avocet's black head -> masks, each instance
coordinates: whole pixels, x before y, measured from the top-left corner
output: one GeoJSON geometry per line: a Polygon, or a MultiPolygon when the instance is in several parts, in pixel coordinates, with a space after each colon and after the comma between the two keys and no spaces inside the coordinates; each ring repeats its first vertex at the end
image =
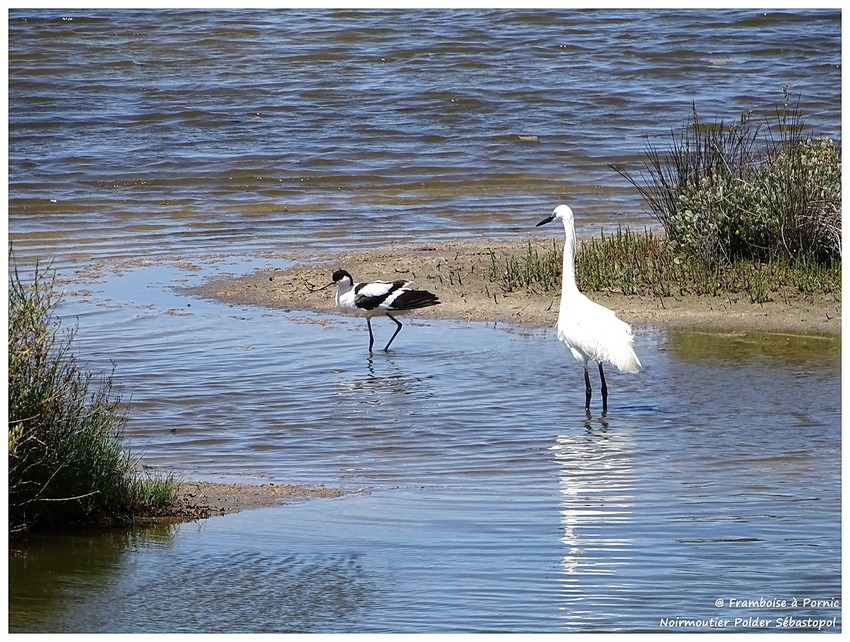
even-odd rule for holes
{"type": "Polygon", "coordinates": [[[347,281],[347,287],[353,286],[353,280],[350,274],[346,271],[341,269],[335,271],[332,275],[332,281],[329,283],[317,289],[311,289],[312,292],[323,290],[334,285],[340,285],[345,286],[347,281]]]}
{"type": "Polygon", "coordinates": [[[339,283],[346,279],[353,285],[353,279],[349,273],[344,270],[340,269],[333,272],[332,279],[333,283],[339,283]]]}

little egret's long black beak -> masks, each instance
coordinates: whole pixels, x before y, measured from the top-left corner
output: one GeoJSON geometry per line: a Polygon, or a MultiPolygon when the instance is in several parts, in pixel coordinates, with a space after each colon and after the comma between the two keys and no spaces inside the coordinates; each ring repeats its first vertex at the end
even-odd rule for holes
{"type": "Polygon", "coordinates": [[[536,224],[535,228],[548,223],[549,223],[555,219],[555,216],[553,212],[553,214],[536,224]]]}

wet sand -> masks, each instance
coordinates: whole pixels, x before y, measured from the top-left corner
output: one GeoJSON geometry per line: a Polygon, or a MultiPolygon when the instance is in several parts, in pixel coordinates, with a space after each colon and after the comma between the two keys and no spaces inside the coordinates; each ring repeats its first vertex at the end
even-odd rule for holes
{"type": "MultiPolygon", "coordinates": [[[[359,252],[346,252],[322,257],[319,263],[314,257],[281,257],[295,260],[297,264],[284,269],[270,268],[239,276],[218,277],[188,292],[233,304],[246,304],[290,311],[296,310],[335,313],[334,288],[314,291],[330,281],[332,272],[340,268],[349,271],[356,281],[409,279],[417,288],[429,290],[440,296],[441,305],[416,311],[409,316],[416,318],[435,318],[507,323],[541,327],[556,324],[561,290],[545,292],[526,290],[506,291],[489,277],[494,258],[499,265],[507,255],[523,256],[527,250],[527,240],[518,241],[460,241],[359,252]]],[[[620,318],[636,326],[678,326],[763,331],[841,333],[841,294],[809,295],[789,290],[772,294],[775,300],[761,304],[751,304],[746,294],[718,296],[677,296],[658,298],[625,295],[613,292],[589,292],[588,297],[616,311],[620,318]]],[[[542,252],[551,248],[551,240],[546,239],[536,242],[542,252]]]]}
{"type": "Polygon", "coordinates": [[[142,516],[142,520],[188,521],[208,518],[215,515],[224,515],[251,509],[276,506],[291,502],[317,498],[332,498],[344,495],[345,491],[320,485],[315,487],[300,485],[274,484],[219,483],[190,481],[180,483],[176,500],[170,505],[142,516]]]}

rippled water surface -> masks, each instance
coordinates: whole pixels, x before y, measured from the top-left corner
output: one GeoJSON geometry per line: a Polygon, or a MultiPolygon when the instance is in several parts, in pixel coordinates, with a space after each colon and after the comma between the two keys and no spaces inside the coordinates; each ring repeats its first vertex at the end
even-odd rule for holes
{"type": "MultiPolygon", "coordinates": [[[[646,134],[661,135],[683,123],[692,101],[712,116],[732,117],[743,107],[769,113],[781,99],[782,84],[793,83],[812,126],[840,136],[840,17],[838,12],[464,11],[12,11],[10,15],[9,229],[19,263],[53,259],[67,293],[60,312],[78,327],[76,350],[92,370],[111,370],[129,408],[128,442],[146,464],[196,479],[322,483],[355,493],[172,526],[81,535],[31,537],[10,546],[10,629],[42,632],[535,632],[708,630],[725,617],[731,630],[747,628],[735,619],[796,617],[790,629],[811,628],[810,618],[840,622],[840,609],[802,602],[840,598],[840,338],[813,335],[636,328],[636,348],[646,369],[638,376],[608,373],[610,413],[585,416],[582,372],[549,329],[410,319],[388,353],[369,356],[363,320],[217,303],[181,291],[208,276],[287,264],[269,253],[296,250],[321,258],[333,249],[466,236],[522,234],[562,198],[571,201],[587,226],[649,223],[636,196],[607,165],[637,161],[646,134]],[[788,600],[787,606],[730,606],[730,600],[788,600]]],[[[388,320],[374,321],[378,343],[394,328],[388,320]]]]}
{"type": "MultiPolygon", "coordinates": [[[[657,630],[663,617],[838,615],[836,609],[716,609],[715,599],[810,596],[832,599],[840,594],[840,415],[839,340],[832,337],[639,329],[636,344],[646,370],[636,377],[609,373],[611,408],[607,416],[584,416],[581,371],[555,341],[554,332],[445,321],[409,322],[390,353],[367,356],[365,324],[359,320],[227,306],[175,294],[169,285],[188,276],[181,268],[154,266],[108,277],[66,308],[80,311],[79,346],[94,368],[114,361],[119,382],[131,393],[129,437],[147,464],[180,471],[189,478],[322,483],[364,493],[158,529],[71,538],[33,538],[11,552],[13,630],[94,631],[534,631],[657,630]]],[[[375,322],[376,332],[389,332],[388,323],[375,322]]]]}
{"type": "Polygon", "coordinates": [[[10,14],[9,99],[10,228],[20,253],[80,260],[103,255],[169,254],[181,250],[318,248],[512,232],[534,223],[560,200],[569,200],[581,222],[646,224],[636,192],[608,164],[638,169],[647,136],[665,138],[685,122],[694,103],[705,120],[735,120],[743,109],[772,118],[787,84],[812,128],[837,137],[840,132],[840,13],[836,11],[406,11],[252,11],[12,10],[10,14]]]}

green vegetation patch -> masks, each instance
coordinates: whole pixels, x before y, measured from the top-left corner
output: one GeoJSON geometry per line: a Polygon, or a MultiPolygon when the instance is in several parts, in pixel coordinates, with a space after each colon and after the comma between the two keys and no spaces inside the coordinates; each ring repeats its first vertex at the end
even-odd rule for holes
{"type": "MultiPolygon", "coordinates": [[[[773,122],[757,119],[745,111],[733,122],[703,123],[694,105],[690,118],[678,133],[673,131],[669,149],[647,145],[642,170],[635,172],[613,167],[638,190],[663,229],[663,234],[637,233],[624,228],[578,244],[576,260],[576,280],[580,290],[621,292],[628,295],[719,295],[743,293],[755,304],[771,300],[779,293],[828,293],[841,292],[841,151],[835,140],[806,133],[798,103],[792,106],[785,86],[783,103],[773,122]]],[[[525,254],[493,255],[489,277],[505,290],[547,291],[558,287],[563,249],[556,243],[549,249],[529,245],[525,254]]]]}
{"type": "Polygon", "coordinates": [[[838,144],[828,137],[817,137],[807,132],[798,106],[790,106],[787,91],[784,87],[784,102],[772,122],[743,111],[738,119],[730,124],[724,122],[704,123],[693,106],[691,117],[679,132],[671,132],[671,144],[666,150],[647,145],[643,169],[636,173],[613,167],[641,193],[650,211],[663,227],[669,243],[684,254],[696,256],[711,264],[746,259],[770,261],[779,256],[792,260],[801,259],[824,262],[841,259],[841,153],[838,144]]]}
{"type": "Polygon", "coordinates": [[[70,349],[74,331],[63,332],[53,314],[60,298],[56,295],[54,278],[36,267],[32,281],[25,282],[15,267],[9,273],[9,519],[11,532],[82,525],[118,519],[129,519],[146,508],[170,502],[176,494],[177,484],[172,478],[141,477],[134,472],[136,461],[122,445],[122,431],[127,419],[120,409],[120,399],[113,396],[111,375],[98,378],[80,368],[70,349]]]}
{"type": "MultiPolygon", "coordinates": [[[[605,234],[579,242],[576,259],[576,278],[579,289],[586,292],[616,292],[628,295],[667,296],[744,294],[755,304],[778,298],[783,292],[816,293],[834,293],[841,291],[841,263],[834,260],[819,262],[802,257],[792,259],[781,255],[768,262],[741,259],[732,263],[710,263],[701,258],[680,253],[661,236],[648,229],[638,233],[620,227],[615,233],[605,234]]],[[[563,253],[562,246],[556,241],[550,246],[534,245],[530,240],[524,252],[492,254],[488,277],[505,291],[526,290],[533,292],[546,292],[560,288],[563,253]]]]}

